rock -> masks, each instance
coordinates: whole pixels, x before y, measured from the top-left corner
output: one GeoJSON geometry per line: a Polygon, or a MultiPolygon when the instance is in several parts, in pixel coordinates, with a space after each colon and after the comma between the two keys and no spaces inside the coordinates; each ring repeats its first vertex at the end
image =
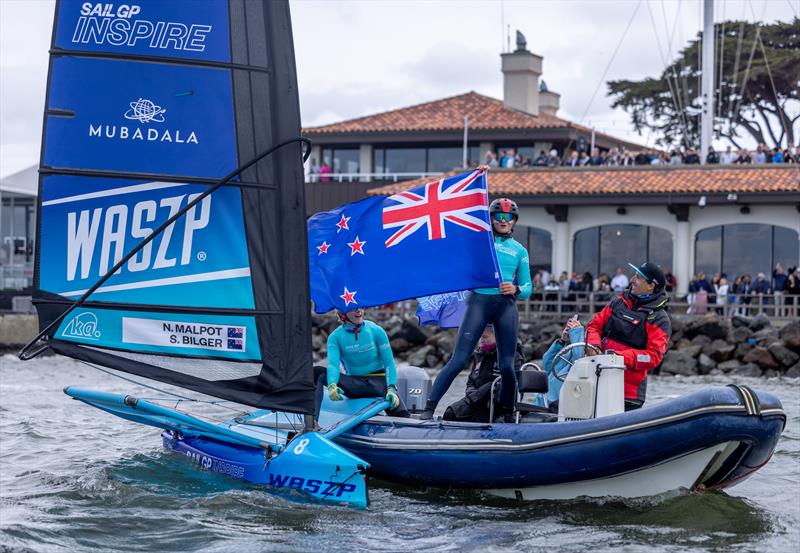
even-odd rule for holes
{"type": "Polygon", "coordinates": [[[741,343],[738,344],[734,353],[734,358],[738,359],[742,359],[747,353],[753,349],[752,345],[748,343],[741,343]]]}
{"type": "Polygon", "coordinates": [[[326,348],[326,339],[320,334],[316,333],[312,333],[312,350],[316,351],[320,351],[326,348]]]}
{"type": "Polygon", "coordinates": [[[685,338],[681,339],[675,343],[675,349],[680,350],[682,350],[691,345],[692,343],[689,339],[685,338]]]}
{"type": "Polygon", "coordinates": [[[686,325],[686,321],[685,317],[675,316],[671,316],[670,320],[672,333],[674,335],[678,333],[682,333],[686,325]]]}
{"type": "Polygon", "coordinates": [[[756,332],[771,326],[771,322],[768,316],[764,313],[760,313],[750,320],[749,326],[752,331],[756,332]]]}
{"type": "Polygon", "coordinates": [[[753,337],[753,332],[746,326],[741,326],[732,329],[730,336],[731,340],[735,343],[745,342],[749,338],[753,337]]]}
{"type": "Polygon", "coordinates": [[[661,367],[661,372],[667,374],[693,375],[696,374],[697,360],[692,356],[683,351],[668,351],[664,357],[661,367]]]}
{"type": "Polygon", "coordinates": [[[414,366],[421,367],[425,366],[426,360],[427,355],[433,352],[434,347],[429,345],[421,348],[409,354],[407,360],[408,364],[414,366]]]}
{"type": "Polygon", "coordinates": [[[734,328],[749,328],[752,320],[748,317],[742,315],[736,314],[731,317],[731,323],[734,328]]]}
{"type": "Polygon", "coordinates": [[[733,360],[725,361],[716,365],[716,368],[725,373],[732,371],[736,369],[741,366],[740,362],[734,359],[733,360]]]}
{"type": "Polygon", "coordinates": [[[534,354],[536,343],[530,340],[529,340],[523,344],[523,355],[525,359],[530,359],[534,357],[533,353],[534,354]]]}
{"type": "Polygon", "coordinates": [[[794,352],[788,348],[781,342],[774,342],[767,347],[767,349],[780,364],[785,367],[789,367],[800,361],[800,354],[794,352]]]}
{"type": "Polygon", "coordinates": [[[800,321],[796,320],[787,324],[780,330],[779,337],[784,343],[786,347],[797,350],[800,350],[800,321]]]}
{"type": "Polygon", "coordinates": [[[430,368],[436,368],[440,366],[439,358],[435,355],[431,354],[428,354],[425,359],[426,362],[426,366],[430,368]]]}
{"type": "Polygon", "coordinates": [[[703,347],[702,353],[714,359],[715,361],[720,362],[728,360],[732,358],[735,350],[735,346],[726,342],[725,340],[717,339],[703,347]]]}
{"type": "Polygon", "coordinates": [[[692,337],[691,343],[695,345],[704,346],[712,342],[712,338],[709,337],[705,335],[698,335],[693,338],[692,337]]]}
{"type": "Polygon", "coordinates": [[[779,333],[778,329],[771,327],[765,327],[755,332],[753,337],[762,345],[768,344],[779,340],[779,333]]]}
{"type": "Polygon", "coordinates": [[[764,347],[758,346],[749,351],[742,359],[746,364],[753,363],[764,369],[773,368],[778,368],[779,364],[768,350],[764,347]]]}
{"type": "Polygon", "coordinates": [[[761,376],[762,372],[761,368],[757,365],[752,363],[747,363],[730,372],[734,375],[741,376],[756,377],[761,376]]]}
{"type": "Polygon", "coordinates": [[[779,377],[781,373],[774,369],[767,369],[763,374],[762,376],[766,378],[774,378],[779,377]]]}
{"type": "Polygon", "coordinates": [[[405,352],[409,349],[410,345],[406,339],[402,338],[396,338],[390,341],[390,345],[394,354],[396,355],[405,352]]]}
{"type": "Polygon", "coordinates": [[[413,322],[412,319],[406,319],[402,324],[401,337],[404,337],[411,345],[423,345],[430,336],[430,332],[413,322]]]}
{"type": "Polygon", "coordinates": [[[691,338],[699,335],[703,335],[712,339],[723,338],[727,335],[728,329],[727,321],[720,319],[717,315],[712,313],[704,316],[689,323],[684,330],[684,334],[691,338]]]}
{"type": "Polygon", "coordinates": [[[692,344],[680,351],[692,357],[697,357],[701,352],[704,347],[700,344],[692,344]]]}
{"type": "Polygon", "coordinates": [[[785,377],[792,378],[800,378],[800,363],[798,363],[788,369],[784,375],[785,377]]]}
{"type": "Polygon", "coordinates": [[[716,364],[707,354],[701,353],[697,360],[698,364],[699,374],[705,375],[710,373],[712,369],[716,368],[716,364]]]}

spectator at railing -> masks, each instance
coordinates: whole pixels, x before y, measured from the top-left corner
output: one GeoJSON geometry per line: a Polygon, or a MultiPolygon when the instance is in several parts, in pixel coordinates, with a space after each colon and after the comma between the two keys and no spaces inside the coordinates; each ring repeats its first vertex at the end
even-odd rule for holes
{"type": "Polygon", "coordinates": [[[484,164],[492,168],[497,168],[499,165],[496,155],[493,151],[487,151],[485,159],[484,164]]]}
{"type": "Polygon", "coordinates": [[[610,166],[620,166],[621,157],[617,148],[616,147],[612,147],[609,152],[605,159],[605,165],[610,166]]]}
{"type": "Polygon", "coordinates": [[[580,166],[580,160],[578,152],[576,150],[572,150],[570,154],[570,157],[565,164],[565,166],[573,167],[577,167],[580,166]]]}
{"type": "Polygon", "coordinates": [[[670,293],[677,288],[677,280],[675,276],[671,272],[671,268],[665,268],[665,291],[670,293]]]}
{"type": "Polygon", "coordinates": [[[771,288],[769,280],[767,280],[764,272],[758,272],[756,280],[753,284],[753,291],[755,294],[764,295],[771,293],[771,288]]]}
{"type": "Polygon", "coordinates": [[[784,296],[787,285],[788,275],[787,276],[781,263],[777,263],[772,274],[772,287],[775,300],[776,311],[775,316],[783,316],[783,312],[784,296]]]}
{"type": "Polygon", "coordinates": [[[753,162],[757,164],[762,164],[767,162],[766,148],[764,144],[759,144],[753,156],[753,162]]]}
{"type": "Polygon", "coordinates": [[[561,161],[556,149],[551,149],[548,159],[548,164],[547,162],[548,167],[557,167],[561,165],[561,161]]]}
{"type": "Polygon", "coordinates": [[[622,166],[632,166],[636,163],[634,163],[634,158],[631,153],[630,153],[626,151],[622,155],[620,162],[621,167],[622,166]]]}
{"type": "Polygon", "coordinates": [[[737,157],[736,154],[732,150],[732,146],[728,145],[725,152],[722,153],[720,157],[720,164],[733,164],[737,157]]]}
{"type": "Polygon", "coordinates": [[[592,292],[594,289],[594,281],[591,273],[587,271],[584,272],[580,281],[578,284],[578,291],[583,292],[592,292]]]}
{"type": "Polygon", "coordinates": [[[721,278],[727,276],[716,271],[712,277],[710,281],[710,288],[708,300],[710,304],[716,304],[716,295],[715,291],[719,284],[721,278]]]}
{"type": "Polygon", "coordinates": [[[532,284],[533,290],[531,298],[532,301],[543,301],[543,294],[544,286],[542,282],[542,270],[537,271],[532,280],[532,284]]]}
{"type": "Polygon", "coordinates": [[[611,289],[615,292],[620,293],[626,289],[629,284],[629,280],[627,276],[623,272],[622,268],[617,268],[615,274],[615,275],[611,281],[611,289]]]}
{"type": "Polygon", "coordinates": [[[752,158],[747,150],[741,149],[734,163],[737,164],[753,164],[752,158]]]}
{"type": "Polygon", "coordinates": [[[317,182],[319,171],[320,169],[315,158],[311,158],[308,168],[308,175],[307,177],[309,182],[317,182]]]}
{"type": "Polygon", "coordinates": [[[720,277],[717,283],[714,288],[715,296],[715,303],[717,307],[716,310],[718,314],[723,314],[724,307],[727,301],[728,291],[729,293],[729,287],[727,279],[723,276],[724,277],[720,277]]]}
{"type": "Polygon", "coordinates": [[[650,165],[668,165],[670,162],[670,158],[666,152],[660,152],[651,159],[650,165]]]}
{"type": "Polygon", "coordinates": [[[772,162],[775,163],[782,163],[784,162],[783,153],[779,148],[777,148],[773,150],[772,157],[772,162]]]}
{"type": "Polygon", "coordinates": [[[544,286],[544,299],[548,304],[545,311],[556,311],[557,309],[556,305],[554,305],[558,300],[561,289],[560,284],[553,279],[544,286]]]}
{"type": "Polygon", "coordinates": [[[327,176],[332,173],[332,169],[325,160],[319,168],[320,182],[329,182],[331,177],[327,176]]]}
{"type": "Polygon", "coordinates": [[[671,152],[669,162],[670,165],[679,165],[683,163],[683,157],[680,151],[676,149],[671,152]]]}
{"type": "MultiPolygon", "coordinates": [[[[790,268],[788,272],[787,281],[785,287],[785,292],[787,296],[794,296],[792,297],[800,296],[800,266],[795,268],[790,268]]],[[[794,298],[792,298],[796,305],[797,300],[798,299],[794,298]]]]}
{"type": "Polygon", "coordinates": [[[585,151],[580,153],[579,164],[581,166],[585,166],[589,164],[590,159],[587,153],[585,151]]]}
{"type": "Polygon", "coordinates": [[[535,159],[534,164],[539,167],[543,167],[547,166],[548,162],[548,157],[545,152],[544,150],[540,150],[539,156],[535,159]]]}
{"type": "Polygon", "coordinates": [[[595,147],[592,151],[592,153],[589,159],[589,165],[594,166],[601,166],[605,164],[605,157],[600,153],[599,148],[595,147]]]}
{"type": "Polygon", "coordinates": [[[708,152],[706,156],[706,164],[720,164],[720,156],[716,152],[712,146],[708,146],[708,152]]]}
{"type": "Polygon", "coordinates": [[[700,159],[699,155],[697,151],[693,149],[688,149],[683,159],[683,163],[688,165],[689,164],[700,164],[700,159]]]}

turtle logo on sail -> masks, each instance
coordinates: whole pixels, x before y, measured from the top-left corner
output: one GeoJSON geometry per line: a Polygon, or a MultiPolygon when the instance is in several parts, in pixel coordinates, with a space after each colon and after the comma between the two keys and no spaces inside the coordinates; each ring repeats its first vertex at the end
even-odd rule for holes
{"type": "Polygon", "coordinates": [[[98,329],[98,321],[96,315],[92,312],[87,311],[79,314],[70,320],[61,333],[63,338],[78,338],[92,340],[100,340],[101,333],[98,329]]]}
{"type": "Polygon", "coordinates": [[[136,120],[141,123],[158,122],[164,122],[163,114],[167,111],[160,106],[155,105],[151,100],[140,98],[130,104],[130,109],[124,115],[125,119],[136,120]]]}

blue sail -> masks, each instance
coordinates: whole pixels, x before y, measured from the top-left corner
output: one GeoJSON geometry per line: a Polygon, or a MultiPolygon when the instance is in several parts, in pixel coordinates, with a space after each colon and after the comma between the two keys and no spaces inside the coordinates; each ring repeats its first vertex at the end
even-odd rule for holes
{"type": "Polygon", "coordinates": [[[43,330],[67,313],[48,333],[49,346],[58,353],[257,407],[307,413],[314,411],[307,267],[306,250],[306,233],[280,233],[281,228],[305,228],[300,144],[284,147],[200,200],[201,194],[264,150],[300,135],[299,106],[288,3],[235,0],[142,0],[132,5],[62,0],[56,5],[41,158],[35,301],[43,330]],[[77,308],[73,304],[153,232],[195,200],[199,202],[133,255],[77,308]]]}

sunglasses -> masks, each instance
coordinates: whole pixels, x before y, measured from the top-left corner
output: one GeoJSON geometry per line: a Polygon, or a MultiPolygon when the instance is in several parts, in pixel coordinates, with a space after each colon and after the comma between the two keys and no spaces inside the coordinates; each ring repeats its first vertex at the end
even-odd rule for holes
{"type": "Polygon", "coordinates": [[[507,213],[495,213],[492,218],[496,221],[505,221],[510,222],[513,218],[511,214],[507,213]]]}

